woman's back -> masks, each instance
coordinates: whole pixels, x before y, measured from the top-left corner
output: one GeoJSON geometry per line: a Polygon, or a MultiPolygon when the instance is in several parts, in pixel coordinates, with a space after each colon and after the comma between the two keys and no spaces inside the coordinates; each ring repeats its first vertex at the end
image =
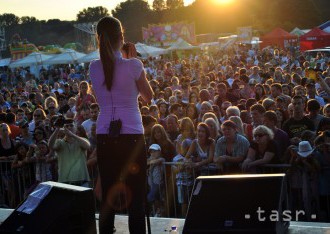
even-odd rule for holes
{"type": "Polygon", "coordinates": [[[90,75],[100,109],[99,117],[98,115],[96,134],[108,134],[108,130],[111,119],[121,119],[122,125],[121,134],[143,134],[142,118],[138,106],[138,102],[137,98],[139,93],[136,82],[140,77],[143,70],[143,63],[137,59],[126,59],[122,58],[120,53],[118,50],[115,54],[115,67],[113,81],[113,86],[109,92],[104,82],[104,76],[102,64],[100,60],[93,61],[90,66],[90,75]]]}

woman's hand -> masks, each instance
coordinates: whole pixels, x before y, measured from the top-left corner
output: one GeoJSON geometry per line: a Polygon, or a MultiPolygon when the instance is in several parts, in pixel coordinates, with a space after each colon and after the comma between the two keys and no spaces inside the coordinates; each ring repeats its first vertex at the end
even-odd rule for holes
{"type": "Polygon", "coordinates": [[[125,44],[123,46],[121,51],[124,58],[128,59],[132,58],[136,58],[137,57],[137,53],[136,48],[134,44],[130,42],[125,42],[125,44]]]}

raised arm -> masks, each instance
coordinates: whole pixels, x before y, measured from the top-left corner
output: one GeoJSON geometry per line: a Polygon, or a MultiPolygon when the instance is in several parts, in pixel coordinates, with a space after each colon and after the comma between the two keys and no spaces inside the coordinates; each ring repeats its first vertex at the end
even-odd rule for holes
{"type": "Polygon", "coordinates": [[[153,96],[153,92],[151,87],[146,77],[145,71],[143,70],[138,80],[136,81],[137,87],[143,99],[146,103],[150,103],[153,96]]]}

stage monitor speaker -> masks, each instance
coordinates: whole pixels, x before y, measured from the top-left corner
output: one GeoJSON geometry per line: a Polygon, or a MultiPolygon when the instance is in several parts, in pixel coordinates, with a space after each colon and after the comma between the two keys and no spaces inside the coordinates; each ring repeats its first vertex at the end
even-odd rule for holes
{"type": "Polygon", "coordinates": [[[259,234],[273,233],[282,234],[287,232],[289,225],[289,216],[286,183],[286,179],[284,174],[260,174],[258,175],[236,175],[214,176],[201,176],[196,179],[191,197],[183,230],[183,234],[198,233],[204,234],[211,233],[261,233],[259,234]]]}
{"type": "Polygon", "coordinates": [[[49,234],[96,234],[95,207],[93,193],[92,189],[83,187],[76,186],[53,182],[45,182],[38,185],[34,191],[26,198],[0,226],[0,233],[40,234],[42,233],[49,234]]]}

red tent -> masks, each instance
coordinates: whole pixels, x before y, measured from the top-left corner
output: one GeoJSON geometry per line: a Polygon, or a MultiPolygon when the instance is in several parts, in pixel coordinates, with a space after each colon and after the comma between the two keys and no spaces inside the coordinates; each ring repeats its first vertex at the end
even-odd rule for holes
{"type": "Polygon", "coordinates": [[[300,37],[300,50],[304,51],[307,50],[320,48],[328,46],[330,46],[330,33],[325,32],[317,27],[300,37]]]}
{"type": "Polygon", "coordinates": [[[262,41],[261,46],[261,48],[272,45],[275,46],[282,48],[288,47],[290,42],[297,40],[297,36],[295,35],[293,35],[286,31],[280,28],[276,28],[267,34],[262,36],[260,40],[262,41]]]}

